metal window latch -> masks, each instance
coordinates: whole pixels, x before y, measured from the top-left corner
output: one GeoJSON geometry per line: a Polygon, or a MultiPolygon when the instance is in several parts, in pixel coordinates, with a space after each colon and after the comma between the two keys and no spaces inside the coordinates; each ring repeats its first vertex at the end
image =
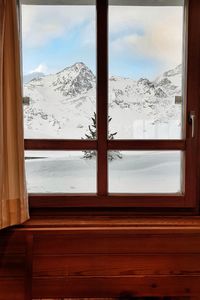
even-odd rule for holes
{"type": "Polygon", "coordinates": [[[190,123],[192,127],[190,128],[192,129],[191,134],[192,138],[196,137],[195,136],[195,124],[196,116],[195,111],[191,111],[189,114],[189,123],[190,123]]]}

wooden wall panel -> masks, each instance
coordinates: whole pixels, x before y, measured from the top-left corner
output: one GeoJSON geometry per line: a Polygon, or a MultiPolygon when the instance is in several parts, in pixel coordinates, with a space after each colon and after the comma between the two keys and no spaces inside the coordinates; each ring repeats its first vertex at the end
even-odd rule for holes
{"type": "Polygon", "coordinates": [[[25,287],[25,282],[23,278],[0,278],[0,300],[28,300],[25,298],[24,285],[25,287]]]}
{"type": "Polygon", "coordinates": [[[33,278],[33,297],[37,298],[52,297],[81,297],[94,298],[98,295],[100,297],[120,297],[120,294],[127,293],[133,296],[161,296],[165,295],[172,296],[181,296],[200,295],[200,276],[139,276],[107,277],[93,277],[89,276],[79,277],[73,277],[47,278],[43,277],[33,278]]]}
{"type": "MultiPolygon", "coordinates": [[[[189,297],[157,297],[134,297],[127,299],[128,298],[123,298],[120,300],[199,300],[197,299],[192,299],[189,297]]],[[[51,299],[47,298],[49,299],[32,299],[35,300],[118,300],[118,298],[58,298],[60,299],[56,298],[51,299]]]]}
{"type": "Polygon", "coordinates": [[[7,255],[6,256],[6,253],[0,255],[0,278],[11,277],[19,277],[23,278],[26,270],[26,263],[25,256],[17,254],[7,255]]]}
{"type": "MultiPolygon", "coordinates": [[[[199,300],[197,299],[192,299],[189,297],[134,297],[128,298],[125,296],[124,296],[120,298],[121,300],[199,300]]],[[[53,298],[49,299],[50,298],[46,299],[32,299],[35,300],[119,300],[120,299],[119,298],[53,298]]]]}
{"type": "Polygon", "coordinates": [[[0,233],[0,254],[4,253],[9,254],[25,254],[26,250],[26,239],[24,234],[20,234],[14,231],[8,231],[4,230],[3,233],[0,233]]]}
{"type": "Polygon", "coordinates": [[[64,226],[55,228],[34,226],[36,227],[27,226],[12,231],[8,230],[0,235],[0,300],[11,300],[54,299],[64,300],[64,298],[112,298],[119,299],[121,295],[127,294],[132,299],[145,296],[158,297],[168,296],[163,300],[171,300],[175,297],[180,297],[180,300],[196,300],[200,299],[200,227],[196,223],[185,228],[180,226],[173,227],[168,225],[161,228],[159,224],[151,227],[133,225],[130,230],[128,226],[113,226],[93,227],[88,225],[84,227],[81,220],[81,226],[77,227],[64,226]]]}
{"type": "Polygon", "coordinates": [[[63,234],[61,235],[52,233],[51,237],[46,234],[36,234],[34,238],[33,257],[33,295],[39,297],[49,296],[58,297],[119,297],[121,293],[127,292],[133,296],[163,296],[163,295],[184,297],[188,295],[200,295],[200,247],[200,234],[195,234],[180,233],[148,234],[144,233],[136,234],[125,230],[123,234],[117,230],[114,234],[106,230],[103,232],[89,232],[63,234]]]}
{"type": "Polygon", "coordinates": [[[123,254],[144,253],[161,253],[169,254],[186,253],[193,253],[200,254],[200,243],[199,234],[148,234],[131,234],[123,232],[114,234],[108,233],[89,233],[78,234],[76,233],[61,235],[52,233],[51,238],[47,235],[44,234],[40,235],[36,234],[34,238],[34,254],[54,255],[76,254],[81,254],[90,253],[97,254],[101,253],[108,254],[118,254],[125,253],[123,254]]]}
{"type": "Polygon", "coordinates": [[[57,277],[80,276],[117,276],[140,275],[188,275],[190,274],[195,275],[200,275],[200,254],[187,255],[185,254],[162,255],[158,254],[147,255],[106,255],[98,254],[82,255],[64,255],[60,256],[56,255],[40,256],[34,256],[33,261],[33,276],[36,277],[57,277]]]}
{"type": "Polygon", "coordinates": [[[3,230],[3,231],[0,235],[0,300],[26,300],[26,294],[25,296],[26,286],[26,237],[24,234],[20,234],[16,232],[3,230]]]}

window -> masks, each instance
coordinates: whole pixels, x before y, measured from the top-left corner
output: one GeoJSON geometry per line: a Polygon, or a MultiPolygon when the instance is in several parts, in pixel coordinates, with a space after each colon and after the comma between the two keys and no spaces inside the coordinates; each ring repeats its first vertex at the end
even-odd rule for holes
{"type": "Polygon", "coordinates": [[[199,87],[198,86],[199,74],[198,65],[200,44],[195,26],[197,4],[195,0],[186,1],[182,0],[109,0],[75,0],[21,0],[21,19],[23,68],[24,72],[24,95],[23,99],[27,182],[32,206],[91,207],[123,207],[177,209],[195,210],[197,202],[197,156],[198,134],[197,120],[199,87]]]}

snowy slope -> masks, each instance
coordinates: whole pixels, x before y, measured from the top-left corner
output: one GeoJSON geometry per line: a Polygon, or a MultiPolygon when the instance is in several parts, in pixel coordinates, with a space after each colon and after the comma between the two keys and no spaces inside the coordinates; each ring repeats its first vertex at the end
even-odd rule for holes
{"type": "Polygon", "coordinates": [[[37,78],[44,77],[45,75],[41,72],[33,72],[29,74],[23,76],[23,81],[25,84],[32,80],[32,79],[37,78]]]}
{"type": "Polygon", "coordinates": [[[181,118],[182,116],[181,105],[175,104],[175,96],[181,96],[181,83],[182,77],[181,68],[178,67],[173,70],[166,72],[160,76],[154,81],[152,82],[145,78],[142,78],[137,81],[129,79],[111,78],[109,83],[110,89],[110,102],[109,113],[113,118],[111,126],[112,126],[112,130],[118,131],[118,138],[135,138],[139,139],[170,138],[180,138],[181,132],[181,118]],[[123,120],[123,122],[119,122],[119,120],[123,120]]]}
{"type": "MultiPolygon", "coordinates": [[[[24,85],[24,95],[30,97],[31,100],[30,105],[24,106],[25,126],[25,137],[66,138],[84,138],[88,130],[88,125],[91,124],[91,118],[96,110],[96,78],[90,69],[83,63],[77,63],[55,74],[35,78],[24,85]]],[[[181,64],[174,69],[163,73],[152,82],[145,78],[142,78],[137,81],[129,78],[115,77],[111,77],[109,81],[109,114],[112,118],[110,125],[110,131],[118,132],[116,138],[179,138],[181,131],[181,105],[175,104],[175,96],[181,95],[181,85],[182,71],[181,64]]]]}
{"type": "MultiPolygon", "coordinates": [[[[122,151],[122,159],[116,159],[109,162],[109,192],[118,193],[177,193],[181,191],[181,154],[176,151],[139,151],[132,152],[122,151]]],[[[79,150],[77,154],[65,151],[61,153],[49,152],[44,151],[38,154],[38,159],[26,159],[26,171],[28,187],[29,192],[46,193],[65,193],[96,192],[96,180],[97,172],[95,159],[84,159],[83,154],[79,150]]],[[[31,157],[34,152],[32,150],[31,157]]]]}

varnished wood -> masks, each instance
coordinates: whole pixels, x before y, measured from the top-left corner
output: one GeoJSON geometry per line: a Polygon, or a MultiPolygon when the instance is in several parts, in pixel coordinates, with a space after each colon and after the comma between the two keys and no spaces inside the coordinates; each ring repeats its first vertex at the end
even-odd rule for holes
{"type": "Polygon", "coordinates": [[[126,234],[123,232],[118,231],[118,234],[106,234],[106,230],[95,233],[91,231],[84,231],[81,236],[78,231],[72,230],[71,233],[68,233],[69,237],[63,236],[65,232],[60,229],[60,231],[52,231],[52,237],[48,236],[44,231],[41,231],[41,236],[35,236],[35,254],[51,255],[82,254],[87,254],[91,253],[98,254],[139,254],[150,254],[157,253],[170,255],[179,253],[184,254],[190,253],[191,255],[200,253],[200,246],[199,235],[195,235],[191,236],[190,234],[186,235],[177,234],[172,236],[166,234],[164,235],[161,234],[153,235],[150,230],[149,234],[146,230],[146,235],[137,230],[137,236],[132,233],[126,234]],[[78,237],[73,237],[73,233],[78,237]],[[175,244],[172,246],[169,244],[171,243],[175,244]],[[123,234],[124,238],[122,239],[123,234]]]}
{"type": "Polygon", "coordinates": [[[96,0],[97,14],[97,71],[97,129],[98,143],[97,166],[97,189],[98,195],[106,195],[108,190],[108,175],[107,168],[108,170],[107,154],[108,118],[108,0],[96,0]]]}
{"type": "Polygon", "coordinates": [[[6,254],[11,256],[16,254],[20,256],[25,256],[26,248],[26,241],[25,236],[15,231],[8,231],[5,229],[0,231],[0,253],[6,253],[6,254]]]}
{"type": "Polygon", "coordinates": [[[170,228],[174,231],[178,229],[182,229],[184,234],[189,230],[193,231],[190,233],[196,233],[200,228],[200,217],[198,216],[156,216],[134,216],[134,218],[129,215],[111,215],[107,214],[103,215],[94,215],[90,212],[86,212],[83,214],[77,214],[75,210],[72,214],[68,213],[61,215],[57,215],[53,213],[45,215],[41,215],[31,216],[31,219],[27,221],[22,225],[15,228],[15,238],[17,237],[17,233],[21,230],[26,231],[29,227],[33,229],[42,228],[56,228],[65,227],[66,229],[75,228],[87,229],[98,228],[109,228],[115,230],[116,228],[127,229],[142,229],[147,228],[148,230],[157,229],[163,228],[163,230],[170,229],[170,228]]]}
{"type": "Polygon", "coordinates": [[[50,150],[67,150],[85,150],[89,149],[94,150],[92,149],[97,149],[97,141],[93,140],[68,140],[62,139],[64,140],[59,139],[55,140],[49,139],[25,139],[24,144],[25,150],[43,150],[41,151],[50,150]]]}
{"type": "MultiPolygon", "coordinates": [[[[186,140],[127,140],[123,140],[110,140],[106,141],[108,150],[117,150],[115,149],[124,150],[186,150],[186,140]]],[[[25,139],[24,144],[25,150],[78,150],[97,149],[97,141],[93,140],[77,140],[55,139],[57,140],[49,139],[25,139]]]]}
{"type": "Polygon", "coordinates": [[[0,278],[7,278],[11,277],[14,278],[23,278],[25,273],[25,268],[26,264],[25,257],[24,255],[16,254],[9,255],[5,252],[0,252],[0,278]]]}
{"type": "Polygon", "coordinates": [[[200,20],[199,16],[200,8],[200,2],[197,0],[189,0],[188,15],[188,51],[187,74],[187,100],[186,113],[185,117],[187,121],[190,111],[195,111],[196,117],[195,136],[193,139],[191,136],[191,124],[188,122],[186,122],[186,144],[187,150],[185,154],[186,168],[185,172],[186,176],[185,181],[186,202],[191,204],[197,207],[197,200],[199,203],[198,184],[197,180],[199,171],[197,168],[198,164],[197,164],[199,155],[198,148],[198,137],[199,133],[198,129],[199,111],[199,90],[200,72],[197,61],[198,63],[200,60],[200,42],[199,38],[200,32],[200,20]]]}
{"type": "Polygon", "coordinates": [[[25,281],[24,283],[24,278],[0,278],[0,300],[26,300],[24,291],[25,281]]]}
{"type": "MultiPolygon", "coordinates": [[[[31,208],[44,207],[68,207],[72,208],[85,207],[93,207],[100,208],[104,207],[111,208],[109,207],[118,208],[130,207],[149,208],[167,208],[171,207],[174,208],[193,207],[185,201],[185,196],[180,194],[110,194],[106,196],[100,196],[93,194],[29,194],[29,203],[31,208]]],[[[149,211],[151,215],[153,211],[149,211]]]]}
{"type": "Polygon", "coordinates": [[[26,300],[32,300],[32,274],[33,256],[33,234],[27,234],[26,237],[26,270],[24,276],[25,274],[25,281],[26,279],[25,288],[25,296],[26,300]]]}
{"type": "Polygon", "coordinates": [[[14,247],[14,252],[5,252],[10,247],[1,247],[0,254],[3,264],[0,273],[0,284],[4,284],[3,289],[0,289],[0,300],[31,299],[31,282],[33,289],[32,299],[53,298],[82,297],[113,297],[119,299],[121,294],[128,292],[132,297],[137,296],[177,296],[181,297],[188,296],[196,297],[199,293],[200,267],[200,217],[184,217],[152,217],[120,218],[108,216],[81,217],[69,216],[44,218],[34,217],[23,225],[4,231],[0,235],[1,245],[14,245],[14,241],[19,240],[26,249],[25,251],[19,251],[20,247],[14,247]],[[25,267],[19,270],[19,266],[25,261],[25,267]],[[27,287],[30,287],[29,293],[25,293],[27,287]],[[23,253],[27,253],[27,257],[23,253]]]}
{"type": "MultiPolygon", "coordinates": [[[[50,300],[121,300],[119,299],[124,300],[199,300],[195,297],[187,297],[181,296],[183,297],[149,297],[128,297],[128,295],[126,294],[124,295],[119,296],[121,297],[114,298],[110,298],[106,297],[102,298],[61,298],[47,299],[50,300]]],[[[45,299],[32,299],[35,300],[47,300],[45,299]]]]}
{"type": "Polygon", "coordinates": [[[161,296],[165,295],[172,296],[179,296],[200,295],[200,276],[135,276],[113,277],[86,277],[88,276],[81,277],[77,276],[75,277],[48,278],[42,277],[33,278],[33,297],[83,297],[92,298],[98,295],[101,297],[118,297],[122,293],[128,293],[133,296],[161,296]]]}
{"type": "Polygon", "coordinates": [[[79,254],[63,255],[55,255],[55,251],[53,255],[35,255],[33,262],[33,277],[51,277],[86,276],[122,276],[145,275],[200,275],[200,254],[181,254],[179,253],[171,255],[165,254],[129,254],[117,254],[113,255],[105,254],[87,254],[83,255],[79,254]]]}
{"type": "Polygon", "coordinates": [[[186,141],[184,140],[109,140],[108,143],[108,149],[111,150],[130,150],[134,151],[145,150],[167,150],[179,150],[184,151],[186,148],[186,141]]]}

